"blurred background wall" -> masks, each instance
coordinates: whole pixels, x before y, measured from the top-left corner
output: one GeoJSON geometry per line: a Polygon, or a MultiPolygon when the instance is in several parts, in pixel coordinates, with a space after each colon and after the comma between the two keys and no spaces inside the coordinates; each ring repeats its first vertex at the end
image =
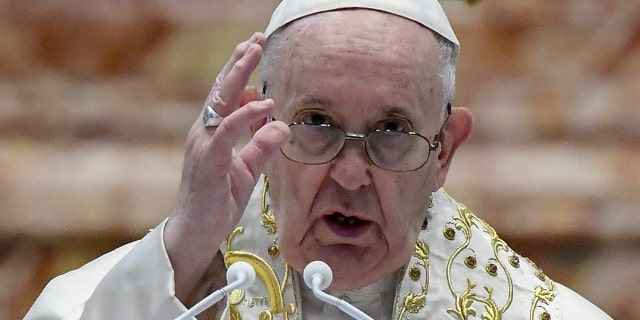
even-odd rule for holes
{"type": "MultiPolygon", "coordinates": [[[[143,235],[169,214],[179,182],[184,139],[203,102],[216,75],[236,45],[257,30],[263,30],[277,0],[147,0],[85,0],[23,1],[0,0],[0,319],[20,319],[47,282],[56,275],[75,268],[109,250],[143,235]]],[[[469,107],[475,113],[476,129],[468,144],[459,151],[447,184],[448,192],[490,222],[515,250],[533,259],[549,275],[579,292],[618,319],[640,319],[637,296],[640,277],[640,2],[623,0],[484,0],[472,7],[455,0],[442,2],[463,45],[459,64],[457,105],[469,107]]]]}

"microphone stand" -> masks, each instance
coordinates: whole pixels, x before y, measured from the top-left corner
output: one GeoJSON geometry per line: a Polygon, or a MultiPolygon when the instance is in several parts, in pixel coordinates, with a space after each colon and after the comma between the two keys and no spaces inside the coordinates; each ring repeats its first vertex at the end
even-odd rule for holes
{"type": "Polygon", "coordinates": [[[329,286],[332,280],[332,272],[329,266],[325,263],[321,261],[313,261],[306,266],[303,273],[304,282],[308,287],[312,289],[313,294],[320,300],[335,306],[353,318],[359,320],[374,320],[372,318],[354,306],[343,300],[328,294],[323,291],[325,289],[329,286]]]}
{"type": "Polygon", "coordinates": [[[229,267],[226,274],[228,285],[220,289],[215,291],[200,301],[184,313],[174,320],[184,320],[191,319],[207,309],[224,297],[229,295],[234,289],[245,289],[250,287],[255,280],[256,274],[254,269],[246,262],[241,261],[233,264],[229,267]]]}

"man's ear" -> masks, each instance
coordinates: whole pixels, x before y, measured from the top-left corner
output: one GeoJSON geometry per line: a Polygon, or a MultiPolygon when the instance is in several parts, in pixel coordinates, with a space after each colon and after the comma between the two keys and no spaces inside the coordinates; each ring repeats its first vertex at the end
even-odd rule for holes
{"type": "Polygon", "coordinates": [[[460,145],[461,146],[465,140],[466,141],[470,134],[473,126],[473,118],[471,113],[467,108],[455,107],[451,111],[447,124],[443,130],[440,137],[440,151],[437,158],[436,190],[435,191],[444,185],[453,156],[460,145]]]}
{"type": "MultiPolygon", "coordinates": [[[[244,90],[241,98],[240,105],[243,106],[253,101],[261,100],[261,95],[257,88],[252,86],[247,86],[244,90]]],[[[251,132],[252,137],[256,131],[262,127],[266,122],[266,118],[255,122],[251,124],[250,128],[251,132]]]]}

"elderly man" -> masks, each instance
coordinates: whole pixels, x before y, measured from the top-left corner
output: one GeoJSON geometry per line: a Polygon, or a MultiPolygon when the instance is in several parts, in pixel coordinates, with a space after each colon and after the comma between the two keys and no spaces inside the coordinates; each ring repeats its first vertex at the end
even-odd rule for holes
{"type": "Polygon", "coordinates": [[[458,42],[437,0],[318,0],[284,0],[275,12],[265,34],[258,33],[239,45],[215,82],[202,115],[189,131],[181,188],[171,217],[137,243],[129,244],[51,282],[27,315],[27,319],[173,319],[208,293],[224,285],[225,265],[244,260],[257,271],[258,281],[248,289],[234,290],[227,299],[206,312],[210,318],[253,319],[345,319],[349,316],[315,298],[302,282],[300,274],[309,262],[320,259],[332,268],[334,276],[328,292],[350,302],[373,319],[610,319],[607,315],[572,291],[550,280],[530,261],[511,250],[488,225],[441,190],[454,153],[470,134],[473,118],[465,108],[452,108],[458,42]],[[263,57],[263,96],[254,89],[245,89],[250,75],[263,57]],[[251,141],[237,152],[233,148],[248,127],[254,132],[251,141]]]}

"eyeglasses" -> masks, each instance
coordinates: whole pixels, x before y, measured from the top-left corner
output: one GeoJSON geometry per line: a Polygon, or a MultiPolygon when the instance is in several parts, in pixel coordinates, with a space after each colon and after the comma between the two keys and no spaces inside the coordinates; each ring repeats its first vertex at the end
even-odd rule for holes
{"type": "Polygon", "coordinates": [[[417,170],[426,164],[432,151],[437,149],[440,143],[439,138],[441,133],[435,134],[432,144],[426,137],[414,132],[404,132],[384,130],[375,130],[367,134],[349,133],[338,127],[325,124],[319,125],[293,122],[289,124],[290,132],[289,140],[281,148],[282,154],[291,161],[303,164],[314,165],[327,163],[335,159],[343,148],[347,140],[363,141],[367,156],[376,167],[391,171],[400,172],[417,170]]]}

